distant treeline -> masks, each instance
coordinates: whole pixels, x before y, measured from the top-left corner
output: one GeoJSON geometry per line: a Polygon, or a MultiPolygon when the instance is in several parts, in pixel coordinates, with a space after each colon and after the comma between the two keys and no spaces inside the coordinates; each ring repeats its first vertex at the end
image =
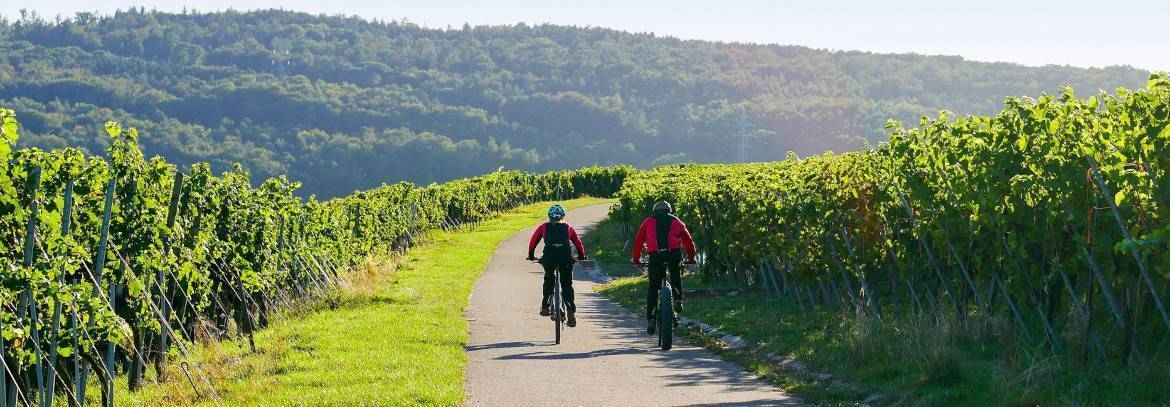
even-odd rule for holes
{"type": "Polygon", "coordinates": [[[306,192],[333,197],[398,179],[426,183],[483,173],[500,168],[539,170],[625,163],[641,166],[686,161],[774,160],[791,150],[803,154],[848,150],[885,138],[883,123],[890,118],[912,122],[943,107],[960,114],[996,112],[1007,95],[1054,93],[1065,83],[1084,93],[1143,85],[1149,73],[1128,67],[1088,69],[971,62],[955,57],[832,52],[795,46],[753,45],[690,41],[597,28],[521,25],[437,30],[404,23],[278,11],[167,14],[133,9],[106,16],[85,13],[51,22],[30,13],[0,21],[0,104],[13,108],[22,119],[23,144],[51,148],[70,146],[96,153],[106,150],[109,139],[97,124],[113,118],[142,131],[144,149],[180,165],[206,161],[219,171],[243,162],[260,180],[281,174],[303,182],[306,192]]]}

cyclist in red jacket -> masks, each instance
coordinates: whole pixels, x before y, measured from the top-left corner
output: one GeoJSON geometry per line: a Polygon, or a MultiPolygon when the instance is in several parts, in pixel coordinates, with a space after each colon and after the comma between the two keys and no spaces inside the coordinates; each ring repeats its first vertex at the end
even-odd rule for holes
{"type": "Polygon", "coordinates": [[[683,252],[685,248],[687,264],[696,262],[696,249],[690,233],[684,223],[672,214],[673,210],[669,202],[659,201],[653,207],[653,214],[642,222],[635,236],[632,263],[639,264],[644,244],[649,257],[648,270],[648,282],[646,310],[649,322],[647,332],[654,335],[656,328],[655,320],[657,304],[656,298],[658,289],[661,285],[661,279],[665,277],[665,272],[669,271],[676,314],[682,312],[683,295],[681,277],[681,264],[683,260],[683,252]]]}
{"type": "Polygon", "coordinates": [[[575,230],[568,223],[562,222],[566,214],[564,207],[558,204],[551,206],[548,212],[549,222],[541,225],[536,229],[531,238],[528,250],[528,260],[535,260],[534,253],[537,244],[543,239],[545,244],[540,262],[545,271],[540,316],[551,316],[549,300],[554,290],[555,278],[554,273],[559,267],[562,295],[567,311],[566,325],[572,328],[576,326],[574,295],[572,284],[572,272],[574,264],[570,243],[577,248],[577,260],[582,261],[587,259],[584,246],[575,230]]]}

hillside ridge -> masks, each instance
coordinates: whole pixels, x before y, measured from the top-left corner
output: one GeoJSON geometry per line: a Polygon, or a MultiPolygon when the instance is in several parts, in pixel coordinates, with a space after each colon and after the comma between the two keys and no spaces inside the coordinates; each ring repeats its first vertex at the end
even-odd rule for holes
{"type": "Polygon", "coordinates": [[[47,148],[72,146],[96,153],[109,143],[96,124],[112,118],[142,130],[144,149],[179,164],[207,161],[218,171],[240,162],[261,178],[282,175],[305,182],[304,192],[333,197],[401,179],[423,184],[474,175],[500,168],[541,170],[615,164],[653,165],[680,162],[768,161],[782,158],[789,150],[804,155],[856,149],[885,140],[884,124],[889,118],[911,123],[944,109],[960,114],[989,114],[999,110],[1006,96],[1054,94],[1067,84],[1083,94],[1144,85],[1148,72],[1128,67],[1081,68],[967,61],[961,57],[818,50],[802,46],[712,42],[625,32],[606,28],[527,24],[431,29],[411,24],[276,10],[195,14],[159,13],[137,8],[105,16],[84,13],[55,23],[32,16],[0,22],[0,104],[13,108],[22,119],[25,144],[47,148]]]}

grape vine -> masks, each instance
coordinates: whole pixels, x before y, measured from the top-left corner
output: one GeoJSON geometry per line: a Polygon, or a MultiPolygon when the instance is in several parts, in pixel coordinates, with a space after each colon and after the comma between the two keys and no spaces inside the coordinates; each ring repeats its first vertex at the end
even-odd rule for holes
{"type": "MultiPolygon", "coordinates": [[[[296,197],[299,184],[279,176],[255,185],[241,165],[216,177],[205,163],[182,171],[158,157],[147,159],[137,143],[137,130],[106,122],[111,143],[104,157],[88,156],[72,148],[53,151],[15,148],[20,127],[12,110],[0,110],[0,233],[5,243],[0,246],[0,304],[0,350],[4,368],[0,391],[6,405],[51,405],[58,396],[72,404],[84,399],[90,372],[100,379],[103,404],[111,404],[114,373],[127,375],[130,388],[136,389],[150,363],[161,377],[166,374],[168,360],[188,361],[189,346],[198,335],[251,337],[253,331],[266,325],[275,310],[315,296],[340,284],[345,269],[371,256],[409,249],[418,235],[432,229],[465,227],[520,205],[543,200],[612,195],[632,170],[626,167],[596,168],[535,174],[507,171],[423,187],[399,183],[324,201],[296,197]]],[[[186,371],[197,392],[213,391],[197,372],[186,371]]]]}
{"type": "Polygon", "coordinates": [[[864,152],[834,154],[759,164],[670,166],[631,175],[619,192],[621,207],[615,216],[631,224],[645,215],[655,200],[668,199],[680,210],[680,217],[689,221],[702,251],[704,278],[726,277],[808,307],[835,307],[878,318],[889,312],[952,316],[962,320],[1002,321],[1005,335],[1058,350],[1076,342],[1101,358],[1131,363],[1143,361],[1138,338],[1147,338],[1146,349],[1156,348],[1170,330],[1166,306],[1170,270],[1170,76],[1153,74],[1146,89],[1076,99],[1069,89],[1056,96],[1008,99],[1002,112],[993,117],[954,117],[948,113],[922,120],[915,129],[891,122],[889,142],[864,152]]]}

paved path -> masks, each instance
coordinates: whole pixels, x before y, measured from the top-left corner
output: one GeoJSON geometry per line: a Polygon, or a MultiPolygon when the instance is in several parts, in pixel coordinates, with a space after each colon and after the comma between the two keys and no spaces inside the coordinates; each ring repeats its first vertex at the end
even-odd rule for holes
{"type": "MultiPolygon", "coordinates": [[[[702,349],[677,340],[672,350],[664,352],[657,349],[654,338],[645,333],[644,317],[636,315],[594,292],[591,287],[599,281],[597,271],[585,269],[579,263],[575,275],[578,326],[567,330],[560,345],[553,344],[553,324],[546,318],[538,316],[542,269],[524,260],[531,228],[505,240],[492,258],[487,269],[474,286],[466,316],[470,325],[466,389],[469,393],[465,404],[474,406],[603,405],[643,406],[659,405],[799,405],[797,400],[734,365],[702,349]]],[[[584,232],[606,215],[607,205],[583,208],[570,212],[566,219],[580,232],[584,232]]]]}

